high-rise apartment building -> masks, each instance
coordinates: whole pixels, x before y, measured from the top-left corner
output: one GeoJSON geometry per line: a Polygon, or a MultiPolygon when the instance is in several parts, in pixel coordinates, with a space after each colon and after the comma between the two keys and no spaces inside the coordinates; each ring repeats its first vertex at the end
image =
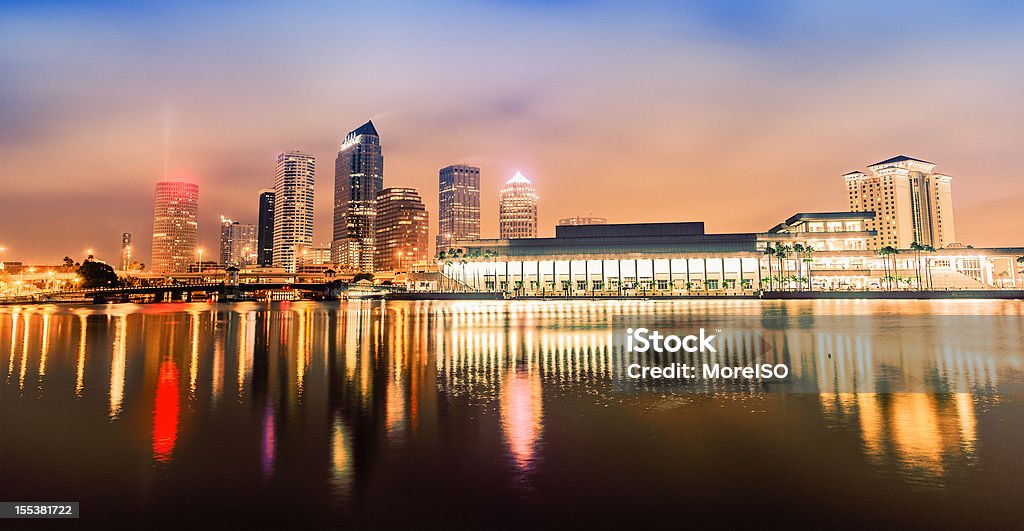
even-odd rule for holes
{"type": "Polygon", "coordinates": [[[538,221],[538,197],[531,182],[518,171],[514,176],[508,180],[500,193],[499,215],[500,239],[536,238],[538,221]]]}
{"type": "Polygon", "coordinates": [[[262,266],[270,266],[273,262],[274,222],[275,192],[273,189],[264,189],[259,192],[259,205],[257,235],[257,263],[262,266]]]}
{"type": "Polygon", "coordinates": [[[454,241],[476,240],[480,238],[480,168],[466,165],[452,165],[441,169],[439,173],[439,192],[438,233],[436,237],[436,252],[438,253],[451,247],[454,241]]]}
{"type": "Polygon", "coordinates": [[[120,270],[124,271],[128,270],[132,262],[132,235],[128,232],[122,233],[120,270]]]}
{"type": "Polygon", "coordinates": [[[231,230],[232,223],[237,223],[221,215],[220,220],[220,232],[219,255],[219,263],[225,265],[230,263],[230,255],[232,243],[231,230]]]}
{"type": "Polygon", "coordinates": [[[428,238],[429,222],[428,214],[417,189],[393,187],[382,190],[376,197],[377,215],[375,221],[375,254],[374,265],[377,271],[405,271],[414,266],[422,266],[427,264],[429,259],[429,242],[428,238]]]}
{"type": "Polygon", "coordinates": [[[256,226],[251,224],[243,224],[221,216],[220,261],[221,265],[230,265],[235,266],[248,265],[256,263],[257,254],[257,233],[256,226]]]}
{"type": "Polygon", "coordinates": [[[383,159],[379,135],[371,120],[349,133],[340,147],[336,160],[335,173],[334,218],[332,247],[332,259],[344,269],[368,272],[374,271],[374,237],[377,195],[383,187],[383,159]]]}
{"type": "Polygon", "coordinates": [[[156,273],[186,272],[188,268],[196,259],[198,224],[198,211],[199,189],[197,184],[184,182],[163,181],[157,183],[155,198],[151,270],[156,273]]]}
{"type": "Polygon", "coordinates": [[[568,226],[591,225],[607,224],[607,219],[602,217],[595,217],[591,215],[586,216],[575,216],[567,218],[563,218],[558,221],[558,226],[568,226]]]}
{"type": "Polygon", "coordinates": [[[313,227],[315,157],[295,150],[278,155],[275,174],[274,191],[275,204],[274,211],[273,266],[282,267],[289,273],[295,272],[297,255],[305,248],[312,246],[313,227]]]}
{"type": "Polygon", "coordinates": [[[934,172],[935,164],[930,162],[901,155],[868,166],[868,174],[858,171],[847,173],[844,177],[849,197],[849,207],[851,211],[875,211],[875,219],[867,222],[867,229],[877,232],[868,243],[870,247],[876,249],[887,246],[903,249],[909,248],[913,242],[940,248],[956,242],[953,215],[950,176],[934,172]]]}

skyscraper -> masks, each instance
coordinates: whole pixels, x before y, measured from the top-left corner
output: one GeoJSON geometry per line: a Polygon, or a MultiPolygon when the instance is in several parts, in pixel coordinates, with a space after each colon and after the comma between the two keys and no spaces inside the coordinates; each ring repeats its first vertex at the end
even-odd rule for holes
{"type": "Polygon", "coordinates": [[[295,150],[279,154],[276,167],[274,191],[275,202],[274,211],[273,266],[284,267],[287,272],[295,272],[296,258],[302,249],[312,245],[313,227],[315,157],[295,150]]]}
{"type": "Polygon", "coordinates": [[[257,243],[256,226],[251,224],[243,224],[221,216],[220,263],[224,265],[240,266],[256,263],[257,243]]]}
{"type": "Polygon", "coordinates": [[[508,180],[500,193],[499,215],[500,239],[537,238],[538,212],[538,197],[531,182],[518,171],[514,176],[508,180]]]}
{"type": "Polygon", "coordinates": [[[901,155],[868,166],[869,173],[851,172],[844,175],[851,211],[872,211],[876,214],[874,220],[867,222],[867,229],[877,233],[869,242],[869,246],[875,249],[891,245],[898,249],[908,249],[913,242],[940,248],[956,242],[953,214],[950,176],[934,172],[935,163],[901,155]]]}
{"type": "Polygon", "coordinates": [[[197,184],[182,182],[163,181],[157,183],[155,200],[151,270],[157,273],[185,272],[196,259],[196,252],[198,225],[198,199],[199,189],[197,184]]]}
{"type": "Polygon", "coordinates": [[[120,271],[126,271],[131,266],[132,260],[132,249],[131,251],[132,235],[128,232],[124,232],[122,235],[121,250],[121,254],[120,271]]]}
{"type": "Polygon", "coordinates": [[[476,240],[480,238],[480,168],[466,165],[452,165],[441,169],[439,173],[439,199],[438,232],[436,239],[436,252],[450,248],[453,242],[459,240],[476,240]]]}
{"type": "Polygon", "coordinates": [[[383,187],[383,159],[379,136],[372,122],[368,122],[348,133],[338,152],[335,170],[334,219],[332,248],[332,260],[342,267],[359,271],[372,272],[374,268],[374,238],[376,207],[376,197],[383,187]]]}
{"type": "Polygon", "coordinates": [[[224,265],[229,264],[232,241],[231,234],[231,227],[233,223],[237,223],[221,215],[220,220],[220,228],[219,259],[219,263],[224,265]]]}
{"type": "Polygon", "coordinates": [[[406,270],[413,265],[426,265],[429,258],[429,243],[428,239],[429,221],[428,215],[417,189],[393,187],[382,190],[377,196],[376,201],[377,215],[375,221],[375,254],[374,265],[377,271],[393,271],[406,270]]]}
{"type": "Polygon", "coordinates": [[[270,266],[273,262],[274,222],[275,192],[273,189],[264,189],[259,192],[259,199],[257,257],[257,263],[262,266],[270,266]]]}

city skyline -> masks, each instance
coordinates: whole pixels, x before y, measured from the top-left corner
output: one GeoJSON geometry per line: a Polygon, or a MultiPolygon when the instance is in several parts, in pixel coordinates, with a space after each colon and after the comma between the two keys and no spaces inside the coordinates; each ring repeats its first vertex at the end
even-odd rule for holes
{"type": "MultiPolygon", "coordinates": [[[[0,259],[46,264],[93,249],[98,258],[117,263],[121,232],[135,233],[132,256],[148,258],[153,186],[159,180],[190,180],[203,188],[199,246],[212,254],[217,245],[218,214],[229,211],[243,223],[257,223],[251,194],[272,184],[274,154],[298,147],[324,161],[332,161],[345,126],[373,119],[387,137],[388,169],[385,185],[418,188],[428,210],[437,213],[437,169],[456,162],[482,168],[482,238],[497,235],[497,211],[488,207],[506,177],[519,170],[533,179],[546,202],[540,213],[539,236],[550,236],[558,219],[593,210],[618,222],[703,220],[720,232],[770,226],[789,211],[844,210],[847,200],[835,179],[869,161],[901,154],[940,162],[942,171],[955,176],[956,240],[979,247],[1007,244],[1024,226],[1014,207],[1024,199],[1014,163],[1024,106],[1016,94],[1022,70],[1017,57],[1024,13],[1012,4],[885,4],[886,16],[916,20],[898,37],[877,25],[878,6],[840,6],[788,3],[780,11],[652,4],[640,13],[611,5],[560,5],[519,10],[493,4],[470,4],[461,9],[382,9],[378,15],[350,5],[367,23],[343,43],[329,32],[339,8],[319,5],[304,37],[280,48],[273,36],[299,22],[288,14],[278,30],[261,34],[275,20],[253,12],[226,38],[212,22],[240,14],[237,7],[182,4],[173,12],[141,7],[109,17],[75,17],[50,6],[11,6],[0,23],[1,62],[9,76],[0,108],[0,149],[6,168],[0,207],[0,259]],[[433,42],[427,21],[457,13],[471,35],[487,36],[476,51],[433,42]],[[270,57],[280,54],[292,60],[299,80],[254,87],[270,57]],[[343,82],[344,71],[361,68],[388,81],[383,88],[343,82]],[[158,37],[146,53],[127,53],[121,43],[143,30],[158,37]],[[236,60],[231,43],[244,43],[261,52],[236,60]],[[401,41],[392,46],[369,47],[371,33],[401,41]],[[592,56],[625,65],[614,77],[592,56]],[[624,177],[637,184],[620,194],[607,194],[624,177]],[[526,61],[541,49],[550,51],[548,62],[526,61]],[[201,57],[189,52],[195,45],[211,50],[201,57]],[[427,72],[424,57],[438,57],[427,72]]],[[[317,171],[314,243],[330,242],[332,178],[328,162],[317,171]]]]}

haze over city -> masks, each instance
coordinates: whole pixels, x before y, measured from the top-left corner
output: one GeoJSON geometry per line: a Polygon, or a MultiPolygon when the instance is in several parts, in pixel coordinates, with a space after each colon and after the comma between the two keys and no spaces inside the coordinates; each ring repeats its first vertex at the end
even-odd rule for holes
{"type": "Polygon", "coordinates": [[[258,190],[272,185],[276,154],[298,148],[317,157],[314,243],[330,242],[335,155],[346,133],[371,118],[382,136],[385,186],[418,187],[436,226],[438,169],[454,162],[482,167],[482,237],[497,237],[497,189],[518,170],[532,179],[540,197],[540,236],[551,235],[557,219],[592,212],[613,221],[704,221],[713,232],[766,230],[796,211],[845,210],[844,173],[901,153],[935,162],[954,179],[958,240],[977,246],[1016,244],[1024,227],[1018,208],[1024,201],[1017,161],[1024,132],[1024,58],[1024,6],[1012,3],[771,3],[771,11],[757,2],[668,4],[538,3],[527,8],[512,2],[419,4],[305,4],[260,10],[244,4],[206,5],[186,2],[168,6],[46,3],[7,4],[0,15],[0,176],[0,244],[9,249],[0,258],[50,264],[92,248],[100,259],[116,259],[122,231],[136,234],[137,256],[148,261],[155,182],[168,177],[200,184],[200,244],[211,250],[217,245],[220,215],[255,224],[258,190]]]}

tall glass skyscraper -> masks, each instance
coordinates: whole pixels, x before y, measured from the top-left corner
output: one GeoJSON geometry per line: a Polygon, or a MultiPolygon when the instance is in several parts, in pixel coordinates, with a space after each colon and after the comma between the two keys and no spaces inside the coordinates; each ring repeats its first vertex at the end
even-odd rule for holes
{"type": "Polygon", "coordinates": [[[480,168],[466,165],[453,165],[440,169],[439,174],[439,208],[438,233],[436,237],[436,252],[438,253],[451,247],[454,241],[465,240],[476,240],[480,238],[480,168]]]}
{"type": "Polygon", "coordinates": [[[257,233],[257,263],[262,266],[270,266],[273,262],[274,222],[275,192],[273,189],[264,189],[259,192],[259,207],[257,233]]]}
{"type": "Polygon", "coordinates": [[[284,267],[287,272],[292,273],[296,268],[296,259],[303,249],[312,246],[313,226],[315,157],[295,150],[279,154],[276,167],[274,190],[275,203],[274,210],[274,227],[273,266],[284,267]]]}
{"type": "Polygon", "coordinates": [[[155,198],[151,270],[156,273],[187,272],[189,265],[196,261],[198,222],[198,211],[199,189],[197,184],[184,182],[163,181],[157,183],[155,198]]]}
{"type": "Polygon", "coordinates": [[[376,198],[377,214],[375,222],[375,259],[374,264],[377,271],[407,271],[411,266],[425,266],[429,258],[429,217],[417,189],[393,187],[382,190],[376,198]]]}
{"type": "Polygon", "coordinates": [[[257,233],[256,226],[251,224],[244,224],[221,216],[220,260],[220,264],[235,266],[247,265],[255,263],[257,252],[257,233]]]}
{"type": "Polygon", "coordinates": [[[527,178],[517,171],[514,176],[508,180],[500,193],[499,215],[500,239],[537,238],[538,210],[538,197],[532,184],[527,178]]]}
{"type": "Polygon", "coordinates": [[[383,187],[383,159],[379,136],[372,122],[368,122],[348,133],[338,152],[335,169],[334,218],[331,252],[333,261],[346,269],[367,272],[374,272],[374,236],[376,209],[376,197],[383,187]]]}

